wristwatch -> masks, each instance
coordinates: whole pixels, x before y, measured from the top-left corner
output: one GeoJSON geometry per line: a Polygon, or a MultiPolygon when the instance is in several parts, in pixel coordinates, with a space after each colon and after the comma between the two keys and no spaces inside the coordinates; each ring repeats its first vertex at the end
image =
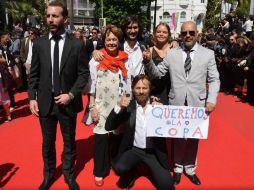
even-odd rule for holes
{"type": "Polygon", "coordinates": [[[71,101],[72,100],[74,99],[74,95],[70,92],[69,91],[68,95],[71,101]]]}

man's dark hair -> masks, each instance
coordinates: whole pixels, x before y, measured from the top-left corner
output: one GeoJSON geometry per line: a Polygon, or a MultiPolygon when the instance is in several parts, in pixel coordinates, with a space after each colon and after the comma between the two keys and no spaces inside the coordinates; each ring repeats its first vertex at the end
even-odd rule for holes
{"type": "Polygon", "coordinates": [[[10,34],[9,33],[9,31],[3,30],[4,31],[0,31],[0,37],[4,35],[10,34]]]}
{"type": "Polygon", "coordinates": [[[41,35],[40,34],[38,29],[34,27],[33,27],[28,30],[32,32],[37,36],[41,35]]]}
{"type": "Polygon", "coordinates": [[[95,27],[91,29],[93,30],[91,31],[95,30],[98,34],[99,33],[99,29],[95,27]]]}
{"type": "Polygon", "coordinates": [[[55,1],[51,1],[48,5],[48,7],[51,6],[57,6],[62,8],[63,9],[62,14],[63,17],[68,17],[68,12],[67,8],[62,1],[58,0],[53,0],[55,1]]]}
{"type": "Polygon", "coordinates": [[[141,38],[143,30],[143,29],[136,16],[132,15],[128,16],[127,16],[124,21],[121,27],[122,31],[124,35],[124,39],[126,37],[126,33],[125,32],[129,24],[130,25],[132,23],[137,23],[138,25],[139,31],[138,36],[138,40],[141,40],[142,36],[141,38]]]}
{"type": "Polygon", "coordinates": [[[145,80],[149,81],[149,88],[151,92],[151,81],[149,77],[150,76],[148,76],[144,74],[138,74],[140,75],[135,76],[132,82],[132,89],[134,89],[134,88],[139,81],[142,80],[142,81],[145,80]]]}

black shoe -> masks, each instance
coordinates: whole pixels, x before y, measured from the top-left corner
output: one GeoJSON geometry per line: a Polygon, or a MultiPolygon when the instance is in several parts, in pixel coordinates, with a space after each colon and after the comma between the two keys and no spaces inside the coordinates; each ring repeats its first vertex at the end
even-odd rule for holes
{"type": "Polygon", "coordinates": [[[123,175],[118,179],[118,180],[116,184],[117,184],[118,188],[127,190],[132,188],[133,187],[135,182],[135,178],[129,177],[131,176],[123,175]]]}
{"type": "Polygon", "coordinates": [[[127,190],[131,189],[134,185],[135,184],[135,180],[132,180],[128,185],[126,188],[126,190],[127,190]]]}
{"type": "Polygon", "coordinates": [[[181,177],[181,173],[174,173],[173,177],[174,185],[178,185],[180,183],[181,177]]]}
{"type": "Polygon", "coordinates": [[[69,190],[80,190],[79,186],[75,180],[74,178],[67,178],[69,179],[65,178],[65,182],[66,182],[69,188],[69,190]]]}
{"type": "Polygon", "coordinates": [[[49,189],[53,183],[54,182],[54,178],[52,177],[50,178],[44,178],[43,182],[42,183],[39,188],[39,190],[49,190],[49,189]]]}
{"type": "Polygon", "coordinates": [[[201,183],[199,179],[196,175],[197,174],[191,175],[186,174],[186,175],[192,183],[196,185],[200,185],[201,183]]]}

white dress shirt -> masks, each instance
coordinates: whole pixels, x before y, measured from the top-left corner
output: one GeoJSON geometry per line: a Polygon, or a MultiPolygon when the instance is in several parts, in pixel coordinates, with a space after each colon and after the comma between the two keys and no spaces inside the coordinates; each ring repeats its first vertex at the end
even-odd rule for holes
{"type": "MultiPolygon", "coordinates": [[[[60,68],[62,55],[64,44],[66,37],[66,33],[63,33],[61,36],[61,38],[58,43],[59,47],[59,71],[60,73],[60,68]]],[[[55,42],[53,38],[52,39],[53,35],[50,33],[49,32],[49,37],[51,44],[51,58],[52,74],[52,87],[53,85],[53,75],[54,59],[54,50],[55,42]]]]}
{"type": "Polygon", "coordinates": [[[97,46],[97,40],[94,40],[93,43],[94,50],[96,50],[97,46]]]}
{"type": "MultiPolygon", "coordinates": [[[[144,149],[147,148],[147,138],[146,140],[147,134],[146,129],[147,121],[147,117],[148,113],[152,110],[152,106],[151,104],[147,104],[145,111],[143,109],[141,105],[137,104],[136,105],[136,122],[134,138],[133,146],[144,149]]],[[[114,109],[115,113],[118,114],[121,110],[121,109],[117,104],[114,109]]]]}
{"type": "Polygon", "coordinates": [[[26,64],[31,64],[32,56],[32,50],[33,42],[30,40],[28,40],[28,44],[29,48],[28,49],[28,53],[26,61],[26,64]]]}
{"type": "Polygon", "coordinates": [[[128,61],[126,67],[132,78],[139,74],[144,74],[144,67],[142,63],[143,59],[143,55],[141,50],[139,42],[136,43],[133,49],[129,47],[128,43],[125,40],[124,45],[124,50],[128,55],[128,61]]]}
{"type": "Polygon", "coordinates": [[[151,111],[152,107],[150,104],[148,104],[146,109],[144,112],[143,107],[137,104],[136,117],[136,123],[134,139],[133,146],[144,149],[145,148],[147,148],[146,139],[147,133],[146,133],[147,119],[146,119],[149,112],[151,111]]]}

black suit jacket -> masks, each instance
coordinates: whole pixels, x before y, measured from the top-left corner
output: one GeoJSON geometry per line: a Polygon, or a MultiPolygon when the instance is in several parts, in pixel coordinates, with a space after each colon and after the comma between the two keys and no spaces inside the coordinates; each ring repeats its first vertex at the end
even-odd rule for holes
{"type": "MultiPolygon", "coordinates": [[[[74,96],[74,99],[67,106],[63,107],[71,117],[75,115],[83,109],[82,98],[82,91],[88,80],[90,72],[89,73],[87,52],[82,41],[80,41],[72,36],[66,34],[66,37],[63,49],[60,68],[61,93],[67,93],[71,92],[74,96]]],[[[33,46],[31,69],[30,74],[28,94],[29,94],[29,100],[35,100],[37,99],[40,112],[39,111],[40,116],[45,116],[49,113],[52,101],[54,101],[52,95],[52,73],[51,54],[50,49],[51,43],[48,35],[38,39],[33,46]]]]}
{"type": "MultiPolygon", "coordinates": [[[[126,151],[132,148],[133,146],[135,132],[136,120],[136,101],[132,100],[129,106],[123,110],[118,114],[115,113],[113,108],[106,121],[105,130],[110,131],[117,128],[120,124],[123,124],[124,130],[123,138],[120,145],[118,155],[116,159],[116,160],[126,151]]],[[[168,159],[167,154],[167,149],[166,142],[165,138],[157,138],[151,137],[153,138],[148,137],[149,141],[152,141],[153,146],[156,156],[160,163],[164,168],[169,169],[168,159]]]]}
{"type": "MultiPolygon", "coordinates": [[[[93,50],[94,51],[95,50],[93,44],[93,40],[92,39],[88,39],[86,45],[88,53],[89,58],[91,58],[93,50]]],[[[99,50],[104,47],[103,41],[100,39],[98,39],[97,42],[96,50],[99,50]]]]}
{"type": "Polygon", "coordinates": [[[29,48],[29,43],[30,39],[27,38],[29,37],[22,39],[21,44],[20,55],[22,63],[25,63],[27,59],[29,48]]]}

